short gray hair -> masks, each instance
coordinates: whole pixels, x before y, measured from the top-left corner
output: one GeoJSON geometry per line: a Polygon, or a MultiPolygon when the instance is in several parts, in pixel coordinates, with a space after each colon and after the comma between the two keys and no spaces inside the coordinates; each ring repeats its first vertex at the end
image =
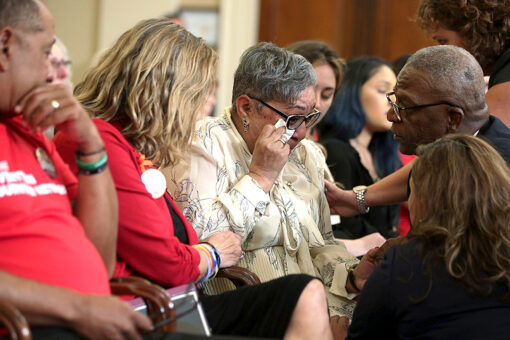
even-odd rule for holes
{"type": "Polygon", "coordinates": [[[9,26],[16,28],[24,28],[30,31],[44,31],[44,27],[41,21],[39,4],[33,0],[0,0],[0,29],[9,26]]]}
{"type": "MultiPolygon", "coordinates": [[[[65,59],[70,61],[70,58],[67,47],[65,45],[62,40],[57,37],[55,37],[55,45],[57,45],[62,51],[65,59]]],[[[70,64],[68,68],[69,74],[65,82],[66,86],[68,86],[72,91],[73,87],[73,84],[71,79],[72,75],[72,67],[70,64]]]]}
{"type": "Polygon", "coordinates": [[[315,72],[311,64],[303,57],[270,43],[262,42],[247,49],[241,57],[240,63],[235,73],[232,98],[232,109],[236,112],[235,102],[239,96],[246,94],[255,97],[264,101],[275,100],[287,103],[295,103],[304,89],[311,86],[316,87],[316,77],[315,72]]]}
{"type": "Polygon", "coordinates": [[[416,52],[409,58],[402,71],[407,73],[411,69],[429,74],[435,87],[430,89],[456,100],[453,104],[457,104],[464,109],[465,113],[469,115],[472,112],[486,108],[485,97],[485,85],[482,68],[477,61],[469,52],[462,48],[450,45],[439,45],[424,48],[416,52]]]}

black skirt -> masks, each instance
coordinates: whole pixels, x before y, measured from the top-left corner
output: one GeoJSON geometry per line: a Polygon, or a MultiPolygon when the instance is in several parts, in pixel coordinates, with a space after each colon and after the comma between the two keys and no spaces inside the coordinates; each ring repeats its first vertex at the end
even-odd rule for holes
{"type": "Polygon", "coordinates": [[[299,298],[306,285],[315,278],[301,274],[290,275],[254,286],[246,286],[216,295],[202,295],[202,302],[205,313],[213,334],[236,335],[267,338],[283,338],[299,298]]]}

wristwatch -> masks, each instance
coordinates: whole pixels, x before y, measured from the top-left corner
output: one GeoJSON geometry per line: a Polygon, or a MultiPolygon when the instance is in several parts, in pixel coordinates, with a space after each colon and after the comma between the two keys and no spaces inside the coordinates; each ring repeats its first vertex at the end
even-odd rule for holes
{"type": "Polygon", "coordinates": [[[370,208],[366,206],[365,201],[365,193],[367,189],[367,186],[361,185],[357,186],[356,186],[352,189],[355,194],[357,202],[358,207],[360,214],[364,214],[368,213],[370,208]]]}

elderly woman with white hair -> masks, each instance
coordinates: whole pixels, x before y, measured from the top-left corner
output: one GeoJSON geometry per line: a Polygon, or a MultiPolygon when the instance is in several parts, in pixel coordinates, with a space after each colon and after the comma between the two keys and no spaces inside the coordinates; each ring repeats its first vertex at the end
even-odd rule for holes
{"type": "MultiPolygon", "coordinates": [[[[305,58],[269,43],[261,43],[246,50],[235,73],[232,104],[220,117],[200,121],[193,140],[194,150],[186,163],[163,170],[171,193],[197,232],[200,239],[204,239],[217,232],[232,231],[241,236],[244,255],[239,264],[252,270],[264,281],[294,273],[306,273],[321,278],[325,285],[331,315],[351,316],[354,306],[352,301],[373,269],[371,250],[358,265],[358,260],[348,253],[343,243],[335,240],[331,229],[329,209],[324,192],[324,173],[326,166],[323,154],[313,142],[304,138],[308,129],[313,126],[320,114],[315,108],[315,95],[316,77],[312,66],[305,58]]],[[[226,283],[213,282],[206,287],[210,293],[226,290],[226,283]]]]}

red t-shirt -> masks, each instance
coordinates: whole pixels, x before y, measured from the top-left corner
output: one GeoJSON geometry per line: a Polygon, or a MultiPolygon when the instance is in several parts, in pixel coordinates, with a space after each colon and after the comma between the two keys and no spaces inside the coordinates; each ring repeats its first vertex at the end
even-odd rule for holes
{"type": "MultiPolygon", "coordinates": [[[[146,189],[141,179],[140,155],[123,136],[119,130],[111,124],[102,120],[94,119],[96,125],[104,142],[108,157],[108,165],[114,181],[118,197],[119,211],[119,224],[117,248],[117,259],[114,277],[133,275],[145,277],[158,284],[172,287],[194,281],[198,278],[200,257],[199,252],[188,245],[181,243],[174,233],[172,219],[164,197],[154,199],[146,189]]],[[[73,172],[77,173],[77,168],[74,155],[75,148],[63,134],[57,134],[53,140],[61,156],[70,166],[73,172]]],[[[185,218],[167,192],[166,197],[183,223],[187,233],[190,245],[198,243],[198,238],[192,226],[185,218]]]]}
{"type": "Polygon", "coordinates": [[[19,276],[57,286],[68,288],[86,294],[109,295],[110,291],[106,269],[96,249],[86,236],[80,222],[73,216],[68,193],[75,196],[77,189],[77,180],[56,152],[55,147],[42,133],[32,134],[21,124],[21,116],[0,121],[0,270],[19,276]],[[41,163],[41,149],[46,153],[54,166],[56,176],[52,179],[43,169],[41,163]]]}

